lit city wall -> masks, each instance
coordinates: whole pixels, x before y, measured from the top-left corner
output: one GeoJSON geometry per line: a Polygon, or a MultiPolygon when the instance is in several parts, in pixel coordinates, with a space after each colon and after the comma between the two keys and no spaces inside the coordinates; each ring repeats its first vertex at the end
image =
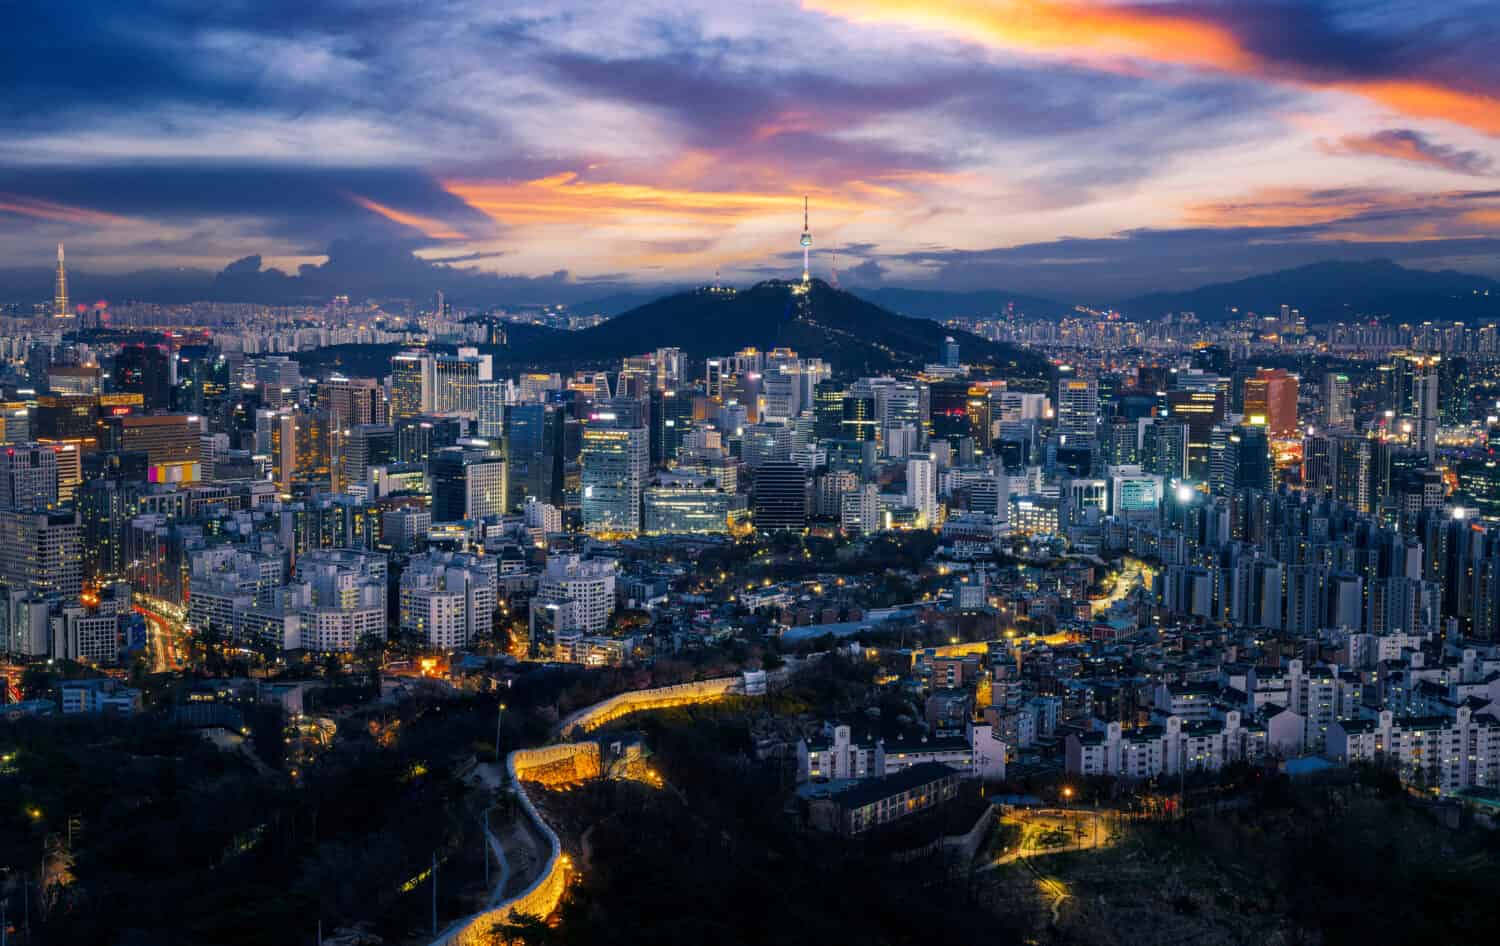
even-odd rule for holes
{"type": "MultiPolygon", "coordinates": [[[[567,871],[558,837],[541,816],[526,790],[526,782],[559,787],[601,775],[600,746],[595,742],[563,743],[511,752],[507,758],[507,770],[521,808],[549,849],[544,869],[532,885],[512,899],[460,921],[434,941],[431,946],[494,946],[493,926],[506,921],[514,913],[548,918],[557,908],[566,889],[567,871]]],[[[568,717],[563,723],[563,732],[591,732],[616,719],[633,713],[717,701],[743,688],[741,678],[730,677],[626,693],[597,703],[568,717]]]]}
{"type": "Polygon", "coordinates": [[[718,700],[730,695],[742,687],[742,679],[738,677],[725,677],[708,680],[624,693],[603,701],[571,715],[562,722],[560,729],[565,738],[576,730],[590,733],[624,716],[638,712],[673,708],[718,700]]]}

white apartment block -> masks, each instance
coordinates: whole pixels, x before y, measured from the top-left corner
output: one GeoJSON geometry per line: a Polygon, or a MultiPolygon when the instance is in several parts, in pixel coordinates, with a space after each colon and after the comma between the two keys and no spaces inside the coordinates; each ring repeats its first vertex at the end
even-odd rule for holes
{"type": "Polygon", "coordinates": [[[1335,721],[1329,728],[1326,753],[1332,759],[1347,763],[1384,763],[1394,765],[1404,782],[1422,784],[1448,795],[1467,788],[1500,788],[1500,720],[1488,712],[1476,712],[1469,706],[1458,706],[1451,716],[1399,717],[1388,709],[1373,717],[1335,721]]]}
{"type": "Polygon", "coordinates": [[[1243,725],[1239,711],[1224,712],[1223,718],[1191,722],[1175,716],[1166,718],[1165,723],[1126,730],[1117,722],[1108,723],[1103,729],[1069,736],[1066,747],[1065,770],[1070,775],[1104,775],[1135,779],[1143,779],[1194,771],[1215,772],[1236,761],[1254,761],[1264,756],[1266,748],[1265,731],[1243,725]]]}

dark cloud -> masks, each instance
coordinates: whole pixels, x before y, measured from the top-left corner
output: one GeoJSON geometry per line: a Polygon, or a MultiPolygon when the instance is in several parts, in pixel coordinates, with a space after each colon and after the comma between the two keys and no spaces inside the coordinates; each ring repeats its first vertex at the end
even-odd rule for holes
{"type": "Polygon", "coordinates": [[[1439,168],[1468,175],[1482,175],[1490,173],[1494,164],[1491,158],[1477,151],[1460,149],[1435,142],[1421,132],[1410,129],[1387,129],[1372,134],[1346,136],[1338,141],[1324,143],[1324,147],[1329,153],[1381,157],[1439,168]]]}
{"type": "Polygon", "coordinates": [[[867,259],[862,262],[845,270],[842,275],[850,283],[858,285],[867,285],[881,283],[888,269],[875,259],[867,259]]]}

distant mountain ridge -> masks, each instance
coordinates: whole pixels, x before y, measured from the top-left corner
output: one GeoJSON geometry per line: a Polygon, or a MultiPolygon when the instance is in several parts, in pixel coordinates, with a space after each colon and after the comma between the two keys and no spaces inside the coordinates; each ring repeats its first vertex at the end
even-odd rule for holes
{"type": "Polygon", "coordinates": [[[1451,270],[1431,271],[1406,268],[1388,259],[1356,262],[1320,262],[1292,269],[1271,272],[1236,281],[1211,284],[1183,292],[1155,293],[1128,299],[1117,306],[1124,314],[1139,318],[1154,318],[1169,312],[1194,311],[1201,320],[1223,321],[1247,312],[1276,313],[1283,304],[1296,308],[1312,323],[1383,317],[1396,321],[1470,321],[1500,318],[1500,281],[1451,270]]]}

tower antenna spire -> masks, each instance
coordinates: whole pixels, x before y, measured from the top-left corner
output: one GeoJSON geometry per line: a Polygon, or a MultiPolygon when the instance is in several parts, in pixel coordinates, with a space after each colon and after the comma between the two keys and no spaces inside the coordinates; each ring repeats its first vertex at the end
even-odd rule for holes
{"type": "Polygon", "coordinates": [[[805,286],[810,282],[809,255],[812,239],[809,223],[809,197],[804,194],[804,229],[802,233],[800,242],[803,249],[804,261],[802,280],[805,286]]]}
{"type": "Polygon", "coordinates": [[[833,288],[837,289],[839,285],[837,267],[837,251],[836,245],[831,248],[832,254],[831,273],[831,277],[830,281],[833,288]]]}

